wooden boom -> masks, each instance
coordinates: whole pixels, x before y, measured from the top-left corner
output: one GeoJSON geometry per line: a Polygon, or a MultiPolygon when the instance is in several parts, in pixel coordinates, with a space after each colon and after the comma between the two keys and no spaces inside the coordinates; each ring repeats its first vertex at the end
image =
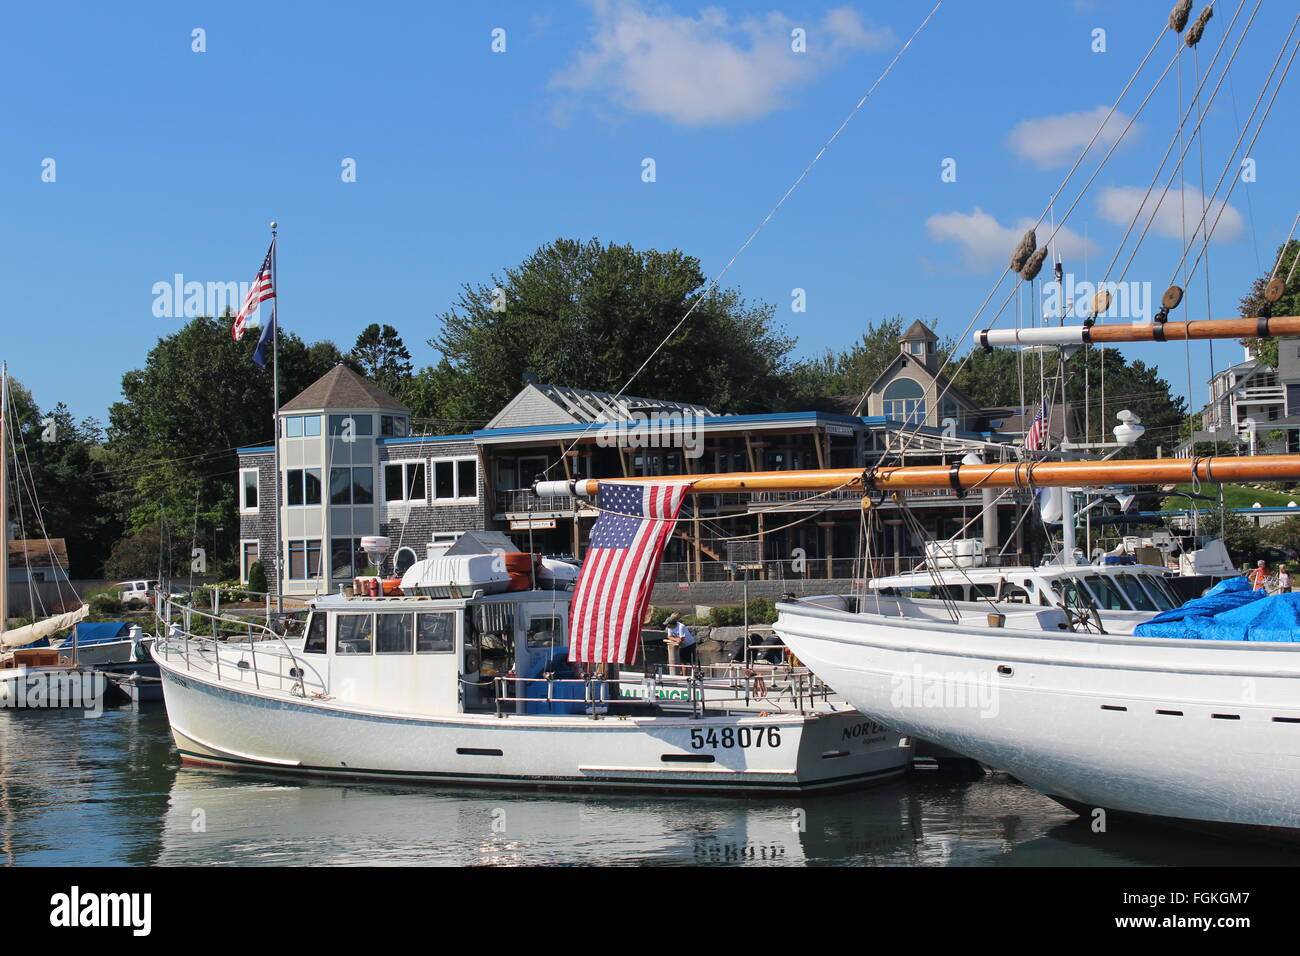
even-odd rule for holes
{"type": "MultiPolygon", "coordinates": [[[[1008,488],[1148,485],[1199,482],[1300,481],[1300,455],[1274,455],[1147,459],[1119,461],[1055,461],[882,467],[874,469],[851,468],[605,479],[625,483],[689,483],[694,494],[784,491],[829,491],[841,488],[860,492],[950,488],[962,492],[986,488],[1003,489],[1008,488]]],[[[533,487],[538,496],[573,494],[590,497],[598,492],[599,479],[581,479],[573,481],[541,481],[533,487]]]]}
{"type": "Polygon", "coordinates": [[[1300,316],[1262,317],[1187,321],[1142,322],[1014,329],[986,329],[974,333],[974,343],[987,349],[1023,345],[1076,345],[1090,343],[1100,344],[1131,342],[1219,339],[1268,338],[1300,336],[1300,316]]]}

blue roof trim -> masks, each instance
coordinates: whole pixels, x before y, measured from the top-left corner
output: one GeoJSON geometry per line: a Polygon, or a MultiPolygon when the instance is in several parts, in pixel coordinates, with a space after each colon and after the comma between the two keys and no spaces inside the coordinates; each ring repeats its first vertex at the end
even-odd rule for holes
{"type": "Polygon", "coordinates": [[[274,446],[269,445],[265,446],[241,447],[236,449],[238,454],[247,454],[265,452],[274,452],[274,446]]]}
{"type": "MultiPolygon", "coordinates": [[[[821,424],[838,424],[854,427],[860,427],[862,420],[853,416],[823,412],[792,412],[718,416],[703,416],[698,423],[705,425],[745,425],[795,423],[814,425],[821,424]]],[[[476,430],[472,436],[487,438],[547,434],[595,433],[608,424],[620,424],[617,422],[595,422],[552,425],[528,426],[476,430]]],[[[679,425],[685,422],[679,417],[653,419],[658,427],[679,425]]]]}
{"type": "Polygon", "coordinates": [[[466,433],[457,435],[423,436],[417,436],[382,438],[377,440],[377,444],[385,445],[414,444],[425,442],[473,441],[473,434],[466,433]]]}

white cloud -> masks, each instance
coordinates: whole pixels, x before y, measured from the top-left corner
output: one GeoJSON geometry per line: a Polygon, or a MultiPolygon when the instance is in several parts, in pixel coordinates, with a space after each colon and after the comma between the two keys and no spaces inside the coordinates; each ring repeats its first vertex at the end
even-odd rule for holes
{"type": "Polygon", "coordinates": [[[681,16],[664,9],[652,9],[637,0],[594,0],[596,26],[590,47],[580,53],[572,64],[552,77],[550,88],[575,95],[596,94],[629,111],[652,114],[688,126],[735,124],[755,120],[788,105],[791,91],[852,52],[879,50],[894,44],[895,36],[888,27],[875,27],[863,21],[852,7],[831,9],[817,22],[795,21],[778,12],[732,21],[719,7],[704,8],[697,17],[681,16]],[[806,31],[806,53],[793,53],[791,31],[798,26],[806,31]]]}
{"type": "MultiPolygon", "coordinates": [[[[1020,157],[1043,169],[1070,164],[1076,159],[1106,118],[1109,107],[1099,106],[1091,110],[1042,117],[1021,121],[1009,134],[1007,142],[1009,148],[1020,157]]],[[[1092,150],[1100,155],[1119,139],[1129,122],[1130,117],[1117,109],[1104,127],[1092,150]]],[[[1137,142],[1141,127],[1135,124],[1124,137],[1124,146],[1137,142]]]]}
{"type": "MultiPolygon", "coordinates": [[[[976,271],[1006,265],[1025,231],[1034,225],[1034,220],[1025,216],[1013,225],[1004,226],[994,217],[976,206],[971,213],[953,212],[933,215],[925,221],[927,232],[935,241],[956,243],[960,248],[964,264],[976,271]]],[[[1097,252],[1097,245],[1066,227],[1061,227],[1053,241],[1056,253],[1064,260],[1079,259],[1097,252]]],[[[1039,245],[1044,244],[1050,234],[1050,229],[1044,225],[1037,230],[1039,245]]]]}
{"type": "MultiPolygon", "coordinates": [[[[1141,206],[1141,214],[1135,233],[1145,228],[1153,208],[1157,210],[1151,224],[1151,231],[1158,235],[1182,240],[1185,234],[1189,237],[1201,222],[1203,197],[1199,187],[1189,186],[1180,190],[1172,189],[1162,198],[1157,189],[1143,202],[1147,190],[1140,187],[1107,187],[1098,197],[1098,213],[1103,219],[1120,226],[1127,227],[1141,206]],[[1179,199],[1181,194],[1182,209],[1180,214],[1179,199]]],[[[1220,200],[1212,200],[1205,216],[1205,227],[1214,229],[1212,239],[1218,241],[1233,241],[1243,233],[1244,223],[1241,212],[1220,200]]]]}

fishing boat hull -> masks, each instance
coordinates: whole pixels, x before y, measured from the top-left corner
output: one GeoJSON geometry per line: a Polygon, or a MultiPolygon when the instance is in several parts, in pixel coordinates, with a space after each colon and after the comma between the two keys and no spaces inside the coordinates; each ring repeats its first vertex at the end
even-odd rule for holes
{"type": "Polygon", "coordinates": [[[1300,658],[1300,645],[1156,639],[921,621],[853,610],[850,598],[828,597],[781,605],[776,630],[800,659],[856,708],[908,734],[931,741],[1010,774],[1104,826],[1106,810],[1174,824],[1255,832],[1270,839],[1300,837],[1300,658]]]}
{"type": "Polygon", "coordinates": [[[911,769],[911,744],[855,711],[808,714],[742,714],[723,717],[602,717],[517,714],[403,715],[242,685],[168,660],[155,646],[167,710],[177,748],[185,762],[235,768],[446,783],[491,784],[623,790],[671,790],[771,793],[845,788],[886,781],[911,769]]]}

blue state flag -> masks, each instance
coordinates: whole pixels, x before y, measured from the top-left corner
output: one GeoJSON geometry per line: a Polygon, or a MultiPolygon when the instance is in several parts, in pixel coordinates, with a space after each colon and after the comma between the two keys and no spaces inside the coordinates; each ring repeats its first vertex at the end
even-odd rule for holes
{"type": "Polygon", "coordinates": [[[265,369],[267,360],[266,351],[275,338],[277,322],[276,312],[273,307],[270,319],[263,328],[257,345],[253,353],[252,359],[261,369],[265,369]]]}

